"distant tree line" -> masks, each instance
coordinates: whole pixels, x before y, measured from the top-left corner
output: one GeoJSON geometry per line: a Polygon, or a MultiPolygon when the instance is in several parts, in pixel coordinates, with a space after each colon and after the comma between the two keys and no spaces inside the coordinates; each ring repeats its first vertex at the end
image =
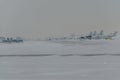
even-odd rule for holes
{"type": "Polygon", "coordinates": [[[103,30],[101,30],[101,31],[97,33],[97,31],[90,32],[89,34],[85,35],[79,35],[71,34],[71,35],[67,37],[53,38],[48,38],[48,40],[91,40],[95,39],[96,40],[103,39],[108,40],[106,39],[111,39],[117,35],[119,33],[116,31],[107,35],[105,35],[103,30]]]}

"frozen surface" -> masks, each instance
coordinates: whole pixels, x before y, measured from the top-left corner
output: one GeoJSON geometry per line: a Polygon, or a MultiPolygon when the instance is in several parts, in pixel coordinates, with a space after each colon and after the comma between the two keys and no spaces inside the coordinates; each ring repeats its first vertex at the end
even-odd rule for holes
{"type": "Polygon", "coordinates": [[[0,43],[0,80],[120,80],[120,41],[118,40],[114,40],[106,41],[102,40],[100,41],[69,41],[49,42],[42,41],[38,42],[27,42],[16,44],[6,44],[0,43]]]}

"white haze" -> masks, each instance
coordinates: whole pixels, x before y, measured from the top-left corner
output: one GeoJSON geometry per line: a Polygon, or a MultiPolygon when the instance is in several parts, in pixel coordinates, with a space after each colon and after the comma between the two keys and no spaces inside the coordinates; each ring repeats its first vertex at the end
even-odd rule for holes
{"type": "Polygon", "coordinates": [[[120,4],[119,6],[120,1],[118,0],[0,0],[0,28],[1,36],[20,36],[30,38],[41,38],[51,36],[60,36],[67,35],[73,33],[77,34],[88,33],[89,31],[93,31],[95,30],[99,31],[101,29],[105,30],[106,33],[113,31],[120,31],[120,22],[119,24],[120,18],[120,9],[119,11],[120,4]]]}

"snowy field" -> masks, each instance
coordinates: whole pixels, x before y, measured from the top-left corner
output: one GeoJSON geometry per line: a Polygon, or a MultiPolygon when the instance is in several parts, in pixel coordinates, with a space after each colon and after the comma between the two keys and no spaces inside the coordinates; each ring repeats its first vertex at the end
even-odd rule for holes
{"type": "Polygon", "coordinates": [[[120,41],[118,40],[112,40],[104,41],[106,40],[103,40],[99,41],[66,41],[52,42],[42,41],[18,43],[19,44],[14,43],[10,44],[0,43],[0,80],[120,80],[120,41]]]}

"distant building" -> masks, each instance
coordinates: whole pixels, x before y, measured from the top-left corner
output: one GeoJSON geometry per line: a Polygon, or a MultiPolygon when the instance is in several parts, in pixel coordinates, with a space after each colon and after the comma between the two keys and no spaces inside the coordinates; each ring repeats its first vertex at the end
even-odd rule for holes
{"type": "Polygon", "coordinates": [[[0,43],[2,43],[5,39],[5,37],[0,37],[0,43]]]}

